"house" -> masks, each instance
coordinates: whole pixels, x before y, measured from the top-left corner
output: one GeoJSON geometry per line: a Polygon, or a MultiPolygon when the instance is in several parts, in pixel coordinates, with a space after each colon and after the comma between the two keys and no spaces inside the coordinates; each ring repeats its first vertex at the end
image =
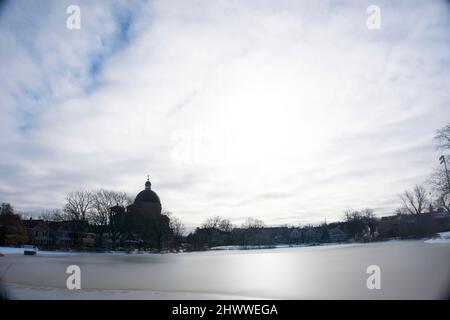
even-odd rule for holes
{"type": "Polygon", "coordinates": [[[69,221],[52,221],[48,223],[51,230],[51,246],[58,248],[65,248],[70,247],[74,245],[74,237],[72,233],[72,228],[69,221]]]}
{"type": "Polygon", "coordinates": [[[316,227],[309,226],[302,228],[302,236],[303,242],[308,243],[317,243],[321,241],[323,237],[323,233],[321,229],[321,228],[316,227]]]}
{"type": "Polygon", "coordinates": [[[30,218],[29,220],[23,220],[22,222],[27,232],[28,238],[28,243],[37,246],[48,247],[51,243],[50,228],[47,222],[43,220],[30,218]]]}
{"type": "Polygon", "coordinates": [[[341,230],[342,229],[338,226],[336,226],[336,227],[328,229],[329,241],[332,242],[343,242],[347,240],[348,240],[349,236],[348,234],[341,230]]]}

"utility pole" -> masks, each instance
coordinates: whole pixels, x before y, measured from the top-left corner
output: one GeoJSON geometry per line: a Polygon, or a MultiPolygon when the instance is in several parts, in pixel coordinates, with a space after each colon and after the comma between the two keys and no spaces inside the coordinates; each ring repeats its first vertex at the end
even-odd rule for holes
{"type": "Polygon", "coordinates": [[[440,159],[439,157],[440,163],[441,164],[443,164],[445,169],[447,180],[448,186],[450,191],[450,181],[447,167],[446,163],[446,159],[445,159],[444,155],[441,155],[440,159]]]}
{"type": "Polygon", "coordinates": [[[444,196],[444,205],[448,208],[446,209],[450,211],[450,181],[447,167],[446,162],[444,155],[440,155],[442,156],[438,159],[440,160],[440,164],[443,164],[445,169],[447,179],[448,187],[449,192],[445,195],[444,196]]]}

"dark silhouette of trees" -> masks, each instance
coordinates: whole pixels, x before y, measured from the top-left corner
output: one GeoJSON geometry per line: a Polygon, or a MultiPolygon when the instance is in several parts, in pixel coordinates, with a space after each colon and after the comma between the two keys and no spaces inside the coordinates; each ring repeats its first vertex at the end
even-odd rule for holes
{"type": "Polygon", "coordinates": [[[81,190],[70,192],[66,197],[66,202],[63,210],[65,214],[65,219],[70,221],[70,227],[71,231],[70,233],[72,242],[77,246],[81,246],[82,234],[89,229],[89,223],[88,218],[93,208],[94,198],[91,192],[81,190]]]}
{"type": "Polygon", "coordinates": [[[246,220],[242,225],[240,228],[244,230],[242,240],[242,244],[243,246],[250,245],[260,245],[262,244],[261,233],[265,225],[263,221],[258,219],[249,217],[246,220]]]}
{"type": "Polygon", "coordinates": [[[69,220],[76,221],[87,222],[90,212],[93,208],[94,202],[94,197],[92,193],[88,191],[74,191],[69,193],[66,197],[66,202],[64,207],[64,211],[69,219],[69,220]]]}
{"type": "Polygon", "coordinates": [[[130,225],[129,219],[127,218],[124,206],[117,205],[110,208],[109,212],[108,225],[108,231],[110,235],[110,238],[112,242],[112,249],[115,250],[117,249],[117,244],[123,235],[127,233],[133,231],[130,225]]]}
{"type": "Polygon", "coordinates": [[[123,218],[118,215],[112,217],[111,208],[117,206],[125,207],[131,203],[131,198],[124,192],[119,192],[110,190],[100,189],[99,190],[90,192],[92,199],[92,206],[88,217],[90,224],[94,226],[98,235],[97,240],[97,244],[99,247],[103,247],[103,236],[106,232],[112,239],[114,250],[115,248],[117,239],[123,228],[123,218]],[[110,220],[114,218],[114,222],[110,220]]]}
{"type": "Polygon", "coordinates": [[[170,247],[178,252],[180,249],[182,245],[182,243],[184,239],[185,227],[182,221],[178,218],[174,216],[173,215],[170,211],[163,210],[163,211],[169,218],[170,219],[169,226],[171,234],[171,242],[170,247]]]}
{"type": "Polygon", "coordinates": [[[368,228],[370,228],[370,232],[373,236],[378,222],[374,214],[374,210],[369,208],[360,210],[349,210],[345,211],[344,216],[345,226],[345,230],[349,235],[352,238],[357,240],[361,238],[368,228]]]}
{"type": "Polygon", "coordinates": [[[11,204],[7,203],[2,203],[1,207],[0,218],[0,246],[9,245],[18,245],[26,243],[27,239],[27,234],[25,229],[22,223],[20,215],[14,213],[14,209],[11,204]]]}
{"type": "Polygon", "coordinates": [[[14,210],[11,204],[9,203],[2,203],[1,206],[0,211],[0,215],[12,215],[14,214],[14,210]]]}
{"type": "Polygon", "coordinates": [[[450,192],[449,186],[447,180],[447,176],[445,170],[442,166],[435,168],[430,176],[427,181],[430,186],[433,193],[434,200],[432,203],[434,207],[439,208],[443,208],[445,211],[450,212],[450,209],[445,205],[444,196],[450,192]]]}
{"type": "Polygon", "coordinates": [[[210,248],[215,245],[220,245],[220,238],[222,237],[223,233],[227,233],[231,232],[232,228],[233,228],[231,222],[218,216],[214,216],[209,218],[203,223],[199,229],[197,229],[197,233],[200,233],[206,236],[207,242],[207,246],[210,248]]]}
{"type": "Polygon", "coordinates": [[[57,222],[64,221],[66,217],[64,213],[61,209],[49,209],[51,210],[46,210],[39,215],[39,219],[41,219],[45,221],[57,222]]]}
{"type": "Polygon", "coordinates": [[[330,238],[328,230],[328,226],[326,221],[325,221],[320,225],[321,241],[326,242],[327,242],[331,239],[330,238]]]}
{"type": "Polygon", "coordinates": [[[411,214],[421,214],[426,208],[429,203],[429,201],[426,190],[422,185],[416,185],[413,190],[405,190],[403,194],[399,196],[403,204],[403,209],[411,214]]]}

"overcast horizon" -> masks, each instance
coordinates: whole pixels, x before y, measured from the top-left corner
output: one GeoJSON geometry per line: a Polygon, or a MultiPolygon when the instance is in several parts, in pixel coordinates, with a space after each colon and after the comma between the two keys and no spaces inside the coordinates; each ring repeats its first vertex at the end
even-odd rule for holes
{"type": "Polygon", "coordinates": [[[338,4],[331,1],[161,1],[94,2],[71,0],[67,1],[6,1],[0,8],[0,148],[0,202],[10,202],[18,211],[39,213],[41,209],[62,208],[66,194],[73,190],[102,188],[128,192],[133,197],[143,189],[147,174],[164,207],[190,226],[198,225],[208,217],[218,215],[239,225],[247,217],[261,218],[267,225],[315,223],[340,220],[345,209],[373,208],[378,216],[390,214],[401,205],[398,196],[401,192],[425,181],[439,161],[433,138],[437,130],[450,122],[450,7],[447,1],[350,1],[338,4]],[[373,3],[381,8],[381,30],[367,28],[367,7],[373,3]],[[81,28],[73,30],[66,27],[68,5],[77,5],[81,10],[81,28]]]}

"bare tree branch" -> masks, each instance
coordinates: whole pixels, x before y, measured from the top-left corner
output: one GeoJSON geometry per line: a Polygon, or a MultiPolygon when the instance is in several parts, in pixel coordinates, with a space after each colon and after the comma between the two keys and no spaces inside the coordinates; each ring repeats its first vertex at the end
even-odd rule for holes
{"type": "Polygon", "coordinates": [[[439,150],[449,150],[450,148],[450,124],[447,124],[446,126],[441,129],[438,130],[434,138],[437,142],[438,143],[437,148],[439,150]]]}
{"type": "Polygon", "coordinates": [[[403,209],[407,211],[408,213],[413,214],[421,214],[426,207],[427,204],[429,203],[426,191],[424,187],[420,185],[416,185],[412,191],[406,190],[404,192],[400,197],[403,204],[403,209]]]}

